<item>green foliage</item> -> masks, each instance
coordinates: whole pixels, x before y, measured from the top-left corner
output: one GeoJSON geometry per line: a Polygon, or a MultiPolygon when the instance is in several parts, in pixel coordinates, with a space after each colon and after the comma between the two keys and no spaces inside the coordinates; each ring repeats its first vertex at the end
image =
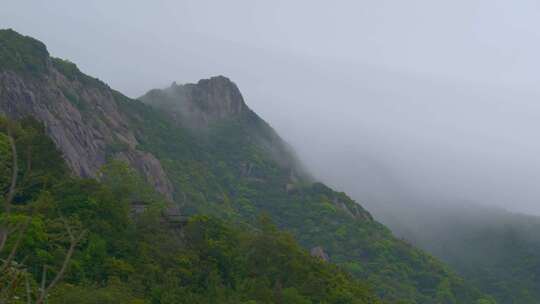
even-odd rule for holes
{"type": "Polygon", "coordinates": [[[12,157],[11,150],[8,139],[6,135],[0,133],[0,192],[3,193],[6,191],[9,185],[10,181],[12,162],[12,157]]]}
{"type": "Polygon", "coordinates": [[[168,279],[178,283],[181,288],[168,289],[159,296],[169,298],[174,291],[195,303],[205,303],[214,301],[220,303],[246,303],[250,301],[257,303],[296,303],[283,301],[288,298],[299,303],[379,303],[377,299],[371,294],[367,286],[356,281],[335,267],[313,258],[298,246],[290,235],[268,227],[257,233],[248,233],[228,227],[216,219],[198,216],[191,219],[184,231],[187,247],[178,253],[176,259],[181,267],[175,271],[171,271],[168,279]],[[193,268],[199,270],[193,273],[193,268]]]}
{"type": "Polygon", "coordinates": [[[80,285],[65,284],[56,289],[50,296],[49,301],[50,303],[63,304],[70,304],[74,303],[83,304],[144,304],[148,302],[143,299],[134,296],[129,286],[115,278],[111,278],[111,279],[106,286],[80,285]]]}
{"type": "MultiPolygon", "coordinates": [[[[71,81],[77,81],[84,85],[89,86],[97,86],[103,88],[108,88],[108,86],[98,79],[89,76],[81,72],[77,66],[73,63],[71,61],[58,58],[51,58],[51,62],[55,69],[62,74],[71,81]]],[[[80,106],[85,106],[77,102],[76,96],[71,95],[71,98],[68,97],[69,100],[76,104],[80,106]]]]}
{"type": "MultiPolygon", "coordinates": [[[[104,166],[100,172],[99,180],[73,178],[63,164],[46,162],[41,158],[58,159],[59,155],[38,124],[28,119],[17,124],[16,144],[21,153],[20,166],[24,168],[26,150],[32,150],[32,172],[26,178],[24,185],[32,185],[18,195],[17,208],[8,218],[0,217],[1,222],[21,223],[31,219],[16,259],[24,262],[33,287],[40,281],[42,265],[50,265],[52,274],[57,272],[66,248],[60,216],[67,219],[75,230],[86,229],[90,232],[77,249],[64,282],[55,288],[48,298],[48,303],[124,303],[128,304],[153,303],[381,303],[368,285],[355,279],[337,267],[312,257],[296,243],[292,235],[279,231],[265,216],[254,226],[243,226],[206,216],[193,216],[180,232],[171,228],[160,214],[165,202],[141,178],[135,171],[122,162],[114,161],[104,166]],[[134,201],[147,203],[147,210],[141,214],[131,213],[131,205],[134,201]]],[[[13,291],[20,300],[25,299],[25,289],[21,288],[13,291]]],[[[14,245],[11,238],[8,248],[14,245]]]]}
{"type": "Polygon", "coordinates": [[[10,29],[5,30],[0,30],[0,70],[8,70],[18,72],[29,75],[38,75],[47,71],[47,63],[49,55],[45,45],[39,41],[27,36],[23,36],[10,29]]]}
{"type": "Polygon", "coordinates": [[[344,267],[357,277],[369,281],[381,297],[389,301],[409,300],[413,303],[436,303],[440,301],[463,303],[472,303],[483,297],[482,293],[464,282],[437,260],[393,236],[389,230],[373,220],[367,212],[343,193],[338,193],[320,183],[310,183],[283,144],[267,124],[251,112],[235,120],[224,120],[212,126],[207,130],[193,132],[169,120],[165,115],[132,102],[124,111],[135,117],[145,117],[145,123],[135,124],[142,147],[159,158],[176,188],[175,200],[182,203],[183,211],[192,214],[205,214],[253,226],[260,212],[268,213],[280,228],[290,231],[304,247],[322,246],[328,253],[332,261],[344,267]]]}
{"type": "MultiPolygon", "coordinates": [[[[166,204],[125,165],[114,162],[104,168],[99,181],[73,178],[67,171],[60,155],[41,128],[31,121],[22,121],[16,137],[20,159],[21,188],[15,198],[18,216],[31,216],[38,236],[24,244],[24,252],[32,257],[29,271],[38,282],[40,266],[46,263],[57,268],[65,245],[60,240],[58,217],[63,216],[76,227],[88,229],[89,233],[74,255],[66,282],[53,298],[60,303],[70,302],[78,295],[95,295],[101,301],[166,303],[377,303],[366,284],[372,285],[377,295],[388,301],[406,303],[474,303],[485,299],[484,295],[465,283],[434,258],[396,238],[382,225],[374,221],[366,210],[346,196],[310,179],[303,171],[288,147],[266,123],[249,109],[233,119],[224,119],[203,130],[192,130],[172,118],[167,112],[128,98],[80,72],[73,63],[51,58],[51,65],[74,84],[63,88],[65,96],[85,115],[86,107],[79,99],[78,87],[99,86],[108,90],[137,138],[138,149],[150,152],[160,160],[174,186],[174,199],[185,214],[195,216],[181,232],[171,228],[161,215],[161,208],[166,204]],[[356,279],[329,263],[323,263],[311,257],[293,241],[293,235],[305,249],[321,245],[334,263],[349,270],[356,279]],[[268,214],[277,227],[290,232],[284,234],[267,222],[258,223],[260,213],[268,214]],[[146,211],[141,214],[131,213],[133,201],[146,202],[146,211]],[[32,154],[32,169],[23,161],[32,154]]],[[[45,47],[38,42],[9,30],[0,32],[0,68],[25,73],[43,72],[49,60],[45,47]]],[[[107,148],[111,158],[125,147],[113,145],[107,148]]],[[[80,299],[91,303],[94,299],[80,299]]]]}
{"type": "Polygon", "coordinates": [[[63,89],[62,92],[68,101],[78,109],[81,111],[85,111],[86,109],[86,107],[84,103],[82,102],[77,94],[68,89],[63,89]]]}
{"type": "Polygon", "coordinates": [[[417,209],[414,215],[402,212],[402,220],[409,223],[406,232],[405,237],[415,240],[416,244],[444,260],[461,275],[480,289],[492,295],[501,303],[519,303],[527,304],[537,303],[540,296],[540,238],[537,233],[540,229],[540,217],[521,215],[493,208],[468,205],[466,209],[456,206],[437,210],[438,214],[444,213],[444,216],[434,216],[434,211],[426,207],[417,209]],[[422,218],[422,221],[411,221],[412,216],[422,218]]]}

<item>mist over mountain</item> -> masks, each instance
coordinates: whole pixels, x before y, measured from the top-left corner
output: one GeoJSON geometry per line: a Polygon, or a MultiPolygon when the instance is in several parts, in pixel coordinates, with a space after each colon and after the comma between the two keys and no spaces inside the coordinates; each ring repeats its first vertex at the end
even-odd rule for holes
{"type": "MultiPolygon", "coordinates": [[[[314,2],[219,5],[201,1],[186,1],[181,4],[165,1],[157,5],[137,3],[129,18],[114,13],[122,4],[101,5],[97,2],[85,4],[84,9],[90,13],[81,18],[77,26],[66,26],[78,9],[76,5],[23,3],[9,4],[1,13],[5,26],[13,26],[46,42],[54,53],[77,62],[83,71],[100,77],[129,96],[137,97],[156,87],[164,87],[174,81],[184,83],[214,75],[227,75],[242,87],[254,110],[264,116],[304,156],[316,172],[338,172],[353,167],[355,155],[345,164],[335,162],[345,153],[358,154],[374,154],[404,183],[411,183],[416,193],[434,192],[523,212],[539,213],[536,201],[539,196],[533,181],[538,179],[538,147],[534,132],[538,127],[537,53],[540,46],[535,42],[536,4],[527,1],[516,4],[490,5],[481,1],[456,1],[439,6],[426,1],[415,1],[411,4],[370,2],[356,4],[351,2],[329,8],[314,2]],[[304,6],[309,7],[312,15],[300,23],[293,18],[304,6]],[[45,14],[50,18],[16,19],[18,10],[28,15],[45,14]],[[152,23],[152,28],[130,22],[130,17],[152,23]],[[331,26],[317,24],[318,20],[340,20],[331,26]],[[92,49],[80,47],[85,42],[92,41],[92,49]]],[[[318,174],[339,187],[333,180],[318,174]]]]}
{"type": "MultiPolygon", "coordinates": [[[[115,3],[99,0],[86,3],[18,1],[4,4],[0,13],[0,28],[12,28],[17,31],[0,31],[0,112],[7,117],[0,120],[4,171],[13,170],[8,161],[10,138],[24,147],[55,145],[60,151],[51,158],[63,158],[77,185],[98,178],[112,160],[124,162],[151,190],[172,213],[196,217],[202,213],[225,223],[214,230],[221,233],[226,225],[246,225],[257,234],[256,218],[260,212],[269,216],[278,228],[288,231],[302,247],[287,247],[283,252],[303,254],[306,249],[353,275],[360,285],[342,285],[370,301],[410,301],[418,303],[538,303],[540,278],[540,187],[540,144],[536,135],[540,126],[538,36],[540,13],[538,2],[472,1],[346,1],[330,5],[321,1],[223,2],[200,0],[115,3]],[[39,122],[25,121],[28,114],[39,122]]],[[[107,288],[118,263],[102,260],[103,270],[77,270],[107,288]]],[[[44,167],[38,170],[54,172],[54,195],[60,198],[67,173],[57,168],[44,167]]],[[[117,243],[100,234],[112,257],[130,265],[141,265],[111,249],[117,243]]],[[[279,290],[273,293],[279,303],[282,282],[262,274],[264,290],[279,290]]],[[[39,192],[34,187],[28,194],[22,191],[20,203],[32,207],[39,192]]],[[[105,183],[87,193],[88,201],[100,200],[98,188],[114,192],[115,188],[105,183]]],[[[291,282],[293,299],[300,288],[312,300],[317,298],[298,282],[291,282]]],[[[128,238],[126,233],[119,239],[145,245],[146,241],[128,238]]],[[[130,208],[129,198],[118,196],[126,210],[130,208]]],[[[170,260],[153,257],[164,269],[170,260]]],[[[60,203],[69,206],[76,200],[69,196],[60,203]]],[[[249,276],[233,267],[241,281],[249,276]]],[[[299,265],[311,265],[309,259],[299,258],[299,265]]],[[[168,288],[155,282],[146,288],[168,288]]],[[[341,273],[324,278],[340,281],[341,273]]],[[[189,252],[196,257],[205,246],[189,252]]],[[[285,239],[273,234],[269,237],[278,242],[285,239]]],[[[77,217],[87,211],[83,208],[74,213],[77,217]]],[[[201,290],[190,290],[196,298],[201,290]]],[[[52,212],[45,219],[55,221],[52,212]]],[[[120,276],[121,283],[132,286],[120,276]]]]}
{"type": "Polygon", "coordinates": [[[0,273],[3,291],[1,297],[10,303],[24,297],[29,302],[41,303],[45,297],[53,297],[53,303],[71,302],[74,297],[90,301],[94,292],[116,303],[134,301],[156,303],[322,302],[335,303],[431,303],[443,301],[467,303],[497,303],[493,297],[465,281],[437,259],[396,237],[359,204],[342,192],[337,192],[309,176],[292,150],[265,121],[247,106],[237,86],[228,78],[221,76],[201,80],[194,84],[173,85],[165,89],[154,89],[137,100],[125,96],[101,81],[85,74],[72,62],[52,57],[42,42],[8,29],[0,31],[0,113],[2,185],[0,224],[0,254],[6,256],[1,268],[10,270],[0,273]],[[24,242],[22,253],[19,248],[23,236],[30,232],[27,224],[11,225],[23,220],[27,223],[41,221],[38,232],[45,241],[35,244],[24,242]],[[53,245],[58,254],[46,257],[46,261],[59,266],[54,278],[49,280],[38,270],[44,261],[42,250],[53,245]],[[60,220],[64,225],[71,242],[62,262],[63,244],[54,242],[55,225],[60,220]],[[65,283],[59,285],[70,263],[76,265],[65,283]],[[26,295],[11,282],[26,279],[26,295]],[[20,262],[25,251],[32,258],[28,265],[20,262]],[[34,288],[40,275],[46,288],[34,288]],[[78,225],[81,234],[76,237],[70,225],[78,225]],[[25,172],[18,181],[20,167],[25,172]],[[13,230],[19,234],[13,242],[13,230]],[[5,243],[9,254],[2,252],[5,243]]]}

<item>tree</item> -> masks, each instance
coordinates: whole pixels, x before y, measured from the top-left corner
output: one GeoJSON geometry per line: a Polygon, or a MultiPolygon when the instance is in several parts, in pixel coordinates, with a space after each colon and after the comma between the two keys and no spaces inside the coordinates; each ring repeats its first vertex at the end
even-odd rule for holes
{"type": "MultiPolygon", "coordinates": [[[[32,292],[31,278],[24,261],[16,261],[16,257],[23,238],[33,217],[27,215],[23,221],[13,224],[11,220],[13,217],[12,213],[13,207],[12,203],[17,191],[18,177],[19,173],[18,158],[18,154],[15,135],[14,136],[15,124],[6,120],[0,120],[1,126],[5,128],[11,152],[11,176],[8,189],[3,198],[2,214],[0,218],[0,255],[4,254],[5,249],[8,252],[6,257],[1,260],[0,269],[0,304],[7,303],[13,296],[22,280],[25,280],[26,298],[26,303],[32,303],[33,299],[32,293],[36,294],[35,299],[35,304],[42,304],[49,293],[62,279],[67,269],[75,249],[77,245],[86,234],[86,230],[82,230],[76,233],[66,219],[61,217],[62,222],[69,239],[69,246],[59,270],[55,275],[52,280],[47,281],[47,272],[53,268],[44,264],[43,268],[41,284],[37,291],[32,292]],[[14,240],[8,249],[9,238],[14,238],[14,240]]],[[[31,154],[27,153],[26,177],[31,169],[31,154]]]]}

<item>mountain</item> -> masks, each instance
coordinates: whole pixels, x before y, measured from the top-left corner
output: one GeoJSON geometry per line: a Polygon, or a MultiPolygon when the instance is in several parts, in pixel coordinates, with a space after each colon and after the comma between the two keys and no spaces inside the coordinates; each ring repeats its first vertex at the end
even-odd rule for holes
{"type": "Polygon", "coordinates": [[[215,122],[225,119],[238,118],[243,116],[250,112],[250,110],[245,103],[238,87],[223,75],[209,79],[202,80],[195,84],[190,84],[180,85],[173,83],[168,89],[162,90],[155,89],[150,91],[139,99],[148,103],[152,103],[159,108],[172,110],[176,117],[177,122],[194,128],[201,127],[206,127],[215,122]]]}
{"type": "MultiPolygon", "coordinates": [[[[237,85],[224,76],[219,76],[201,80],[196,84],[179,85],[174,82],[168,89],[153,89],[138,99],[165,114],[179,127],[188,129],[196,134],[207,133],[212,128],[219,132],[221,128],[231,128],[225,131],[231,134],[240,133],[243,137],[247,137],[250,142],[246,144],[254,143],[256,148],[260,149],[284,170],[290,170],[291,181],[310,180],[309,174],[302,166],[291,147],[281,139],[277,133],[262,119],[247,106],[237,85]]],[[[252,164],[243,163],[244,169],[251,174],[252,164]]]]}
{"type": "MultiPolygon", "coordinates": [[[[374,220],[368,212],[344,193],[337,192],[310,177],[290,148],[271,127],[247,106],[236,85],[223,76],[184,85],[173,84],[170,88],[153,90],[135,101],[112,89],[102,82],[84,74],[72,63],[51,57],[42,43],[7,29],[0,33],[0,112],[15,121],[30,115],[44,125],[44,130],[61,153],[72,173],[82,178],[96,178],[107,181],[102,169],[123,160],[142,176],[143,180],[163,196],[167,212],[178,208],[182,214],[197,219],[202,215],[226,223],[204,233],[206,220],[193,220],[197,228],[192,238],[204,241],[201,246],[183,253],[182,258],[168,255],[167,242],[174,244],[174,235],[167,238],[174,231],[156,233],[156,240],[149,239],[151,232],[144,234],[144,242],[139,243],[125,234],[137,228],[129,228],[129,220],[113,241],[103,235],[108,224],[99,228],[96,236],[113,244],[106,252],[120,261],[104,259],[99,241],[87,243],[82,252],[88,260],[100,257],[108,262],[96,265],[115,265],[89,276],[89,280],[99,285],[112,276],[129,289],[142,284],[146,291],[141,294],[163,295],[165,284],[149,285],[142,279],[130,283],[128,270],[141,274],[138,263],[132,260],[142,252],[129,250],[118,256],[118,251],[133,242],[150,256],[159,255],[159,265],[151,273],[156,275],[168,265],[172,272],[164,273],[172,287],[197,286],[191,279],[198,278],[200,286],[220,286],[221,297],[234,290],[239,297],[249,284],[262,284],[261,291],[271,287],[281,291],[284,280],[279,262],[260,275],[260,282],[246,280],[251,274],[239,270],[250,265],[255,272],[260,262],[256,259],[230,265],[244,253],[235,251],[226,257],[221,256],[222,252],[237,247],[249,251],[250,237],[237,236],[248,243],[229,243],[241,232],[219,232],[238,229],[256,234],[260,216],[270,218],[279,228],[290,232],[303,247],[354,275],[360,282],[369,283],[380,298],[391,303],[494,303],[491,299],[461,279],[434,257],[393,236],[389,229],[374,220]],[[208,258],[218,264],[202,277],[196,268],[177,269],[178,264],[183,265],[208,258]],[[118,268],[123,269],[122,275],[114,275],[118,268]]],[[[91,208],[90,214],[101,214],[99,197],[86,193],[87,199],[79,200],[76,186],[56,196],[67,210],[91,208]]],[[[291,283],[290,287],[299,290],[314,303],[329,302],[312,289],[315,285],[300,287],[291,283]]],[[[365,289],[341,283],[334,283],[343,296],[355,294],[354,289],[366,295],[364,303],[371,303],[365,289]]],[[[350,297],[334,298],[331,303],[355,303],[350,297]]],[[[309,272],[298,272],[298,280],[307,275],[306,282],[317,279],[309,272]]],[[[80,269],[75,269],[73,276],[86,274],[80,269]]],[[[120,194],[130,192],[111,189],[106,191],[120,194]]],[[[108,179],[118,184],[123,178],[108,179]]],[[[303,258],[297,263],[311,264],[303,258]]],[[[289,252],[300,252],[289,247],[289,252]]],[[[104,203],[102,208],[112,208],[104,203]]]]}
{"type": "Polygon", "coordinates": [[[46,47],[40,42],[28,37],[23,37],[11,30],[0,31],[0,64],[2,71],[0,78],[0,109],[6,115],[12,118],[20,118],[31,115],[43,123],[50,137],[61,150],[68,164],[75,174],[84,177],[95,177],[99,168],[105,164],[109,156],[125,159],[134,167],[140,170],[149,182],[165,195],[171,198],[172,188],[158,160],[152,155],[136,148],[138,144],[135,133],[130,129],[130,118],[119,110],[118,102],[123,98],[121,94],[111,89],[104,83],[81,73],[73,63],[55,58],[50,58],[46,47]]]}
{"type": "Polygon", "coordinates": [[[482,290],[492,295],[501,303],[509,304],[514,303],[538,303],[540,296],[539,286],[540,282],[540,238],[537,233],[540,229],[540,217],[518,214],[488,206],[483,206],[468,202],[453,201],[421,204],[418,199],[416,203],[408,202],[401,202],[402,206],[393,205],[393,210],[379,210],[380,214],[388,214],[382,219],[399,235],[444,261],[470,282],[482,290]],[[399,217],[388,215],[399,210],[399,217]]]}
{"type": "Polygon", "coordinates": [[[124,162],[112,161],[100,169],[100,181],[72,176],[55,145],[45,134],[42,125],[31,117],[17,121],[0,118],[0,190],[9,192],[12,173],[19,172],[13,202],[6,196],[1,196],[0,237],[0,302],[5,303],[71,303],[127,304],[150,303],[341,303],[376,304],[381,302],[366,283],[355,279],[341,269],[317,257],[313,257],[296,243],[290,234],[278,231],[268,218],[261,217],[255,229],[243,229],[214,218],[194,216],[184,223],[173,222],[163,211],[163,198],[124,162]],[[5,244],[3,236],[5,226],[12,230],[5,244]],[[62,274],[63,266],[70,264],[69,272],[62,274]]]}

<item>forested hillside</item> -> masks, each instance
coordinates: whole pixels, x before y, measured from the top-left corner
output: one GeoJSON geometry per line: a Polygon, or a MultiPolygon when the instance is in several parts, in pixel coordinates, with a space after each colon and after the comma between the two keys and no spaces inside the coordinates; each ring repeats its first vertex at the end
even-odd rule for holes
{"type": "Polygon", "coordinates": [[[19,123],[2,119],[0,121],[1,176],[0,190],[9,193],[14,165],[10,148],[17,147],[17,180],[13,199],[2,197],[1,228],[16,229],[8,235],[6,246],[0,252],[3,257],[0,276],[0,302],[5,303],[38,303],[43,300],[39,287],[43,281],[48,288],[45,299],[50,303],[354,303],[380,303],[365,283],[361,283],[336,267],[310,255],[296,244],[292,236],[277,230],[267,217],[261,217],[253,228],[243,229],[219,220],[203,216],[194,216],[185,223],[174,222],[162,215],[165,205],[162,196],[157,194],[131,169],[124,162],[114,161],[101,168],[100,181],[72,177],[53,143],[46,137],[40,124],[30,118],[19,123]],[[66,272],[61,271],[63,263],[69,265],[66,272]],[[73,245],[75,250],[71,256],[69,248],[73,245]]]}
{"type": "MultiPolygon", "coordinates": [[[[163,92],[156,90],[138,100],[130,99],[98,80],[81,73],[73,63],[49,57],[44,44],[7,29],[0,32],[0,112],[13,119],[33,116],[44,125],[44,130],[67,161],[66,167],[42,135],[38,142],[47,142],[47,151],[20,146],[21,175],[25,170],[26,153],[32,156],[30,176],[42,170],[40,178],[21,188],[13,202],[20,207],[20,218],[30,217],[40,238],[21,245],[18,260],[37,268],[26,270],[39,282],[42,264],[59,266],[67,239],[54,237],[64,220],[85,233],[79,242],[63,284],[59,284],[50,298],[58,303],[72,303],[74,297],[87,294],[90,302],[97,295],[110,302],[118,303],[117,298],[154,303],[251,303],[376,303],[367,286],[371,285],[379,298],[392,303],[494,303],[491,299],[461,279],[438,260],[394,236],[387,228],[372,219],[369,213],[347,196],[312,180],[286,145],[265,121],[247,107],[236,85],[224,77],[217,77],[187,86],[176,85],[163,92]],[[177,210],[191,219],[184,228],[168,228],[163,219],[177,210]],[[293,236],[304,248],[328,255],[329,264],[311,257],[294,243],[293,236]],[[145,211],[135,217],[129,217],[131,209],[140,210],[141,201],[145,211]],[[32,163],[42,157],[48,160],[40,167],[32,163]],[[270,221],[291,234],[279,232],[270,225],[270,221]],[[361,282],[354,280],[336,267],[345,269],[361,282]],[[66,168],[76,175],[90,179],[72,178],[66,168]]],[[[19,133],[40,133],[33,122],[31,130],[22,122],[19,133]]]]}
{"type": "Polygon", "coordinates": [[[434,208],[427,204],[409,205],[407,209],[402,206],[395,206],[401,217],[387,218],[386,222],[395,231],[408,240],[443,260],[471,283],[496,297],[499,303],[531,303],[538,303],[540,296],[540,244],[540,218],[514,213],[492,207],[475,205],[471,203],[455,204],[434,208]]]}

